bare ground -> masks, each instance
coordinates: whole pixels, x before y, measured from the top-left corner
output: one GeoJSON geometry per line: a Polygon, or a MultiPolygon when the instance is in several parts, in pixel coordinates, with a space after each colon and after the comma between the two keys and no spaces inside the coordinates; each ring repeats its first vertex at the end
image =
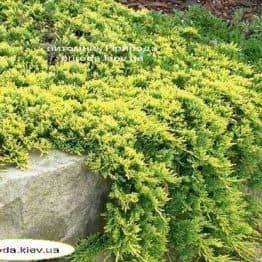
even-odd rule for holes
{"type": "Polygon", "coordinates": [[[171,12],[175,9],[176,10],[186,10],[189,6],[194,5],[201,5],[203,6],[217,16],[225,20],[231,20],[236,11],[239,11],[240,18],[244,20],[250,20],[254,15],[261,16],[262,12],[262,0],[117,0],[120,2],[136,10],[146,8],[150,10],[167,12],[171,12]]]}

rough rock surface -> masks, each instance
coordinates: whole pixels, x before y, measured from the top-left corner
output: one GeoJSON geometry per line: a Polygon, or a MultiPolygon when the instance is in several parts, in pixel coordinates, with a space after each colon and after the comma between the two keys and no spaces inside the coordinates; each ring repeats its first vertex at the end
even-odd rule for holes
{"type": "Polygon", "coordinates": [[[104,206],[108,190],[108,183],[99,176],[87,170],[84,165],[85,157],[73,156],[58,151],[54,151],[46,157],[41,157],[37,154],[33,154],[29,169],[24,171],[11,167],[7,167],[5,171],[0,173],[0,239],[9,238],[25,238],[55,240],[74,244],[79,239],[89,234],[100,230],[103,222],[100,216],[104,206]]]}

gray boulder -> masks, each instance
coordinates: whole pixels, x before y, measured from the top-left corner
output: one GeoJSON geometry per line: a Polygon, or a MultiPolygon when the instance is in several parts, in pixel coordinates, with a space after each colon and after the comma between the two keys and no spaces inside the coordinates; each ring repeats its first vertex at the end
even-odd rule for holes
{"type": "Polygon", "coordinates": [[[103,222],[101,215],[106,201],[109,185],[103,178],[89,171],[85,167],[85,157],[75,156],[70,155],[57,151],[53,151],[48,156],[40,157],[39,154],[33,153],[29,169],[24,171],[11,167],[6,167],[5,171],[0,173],[0,239],[11,238],[24,238],[54,240],[74,244],[80,239],[91,233],[101,230],[103,222]]]}

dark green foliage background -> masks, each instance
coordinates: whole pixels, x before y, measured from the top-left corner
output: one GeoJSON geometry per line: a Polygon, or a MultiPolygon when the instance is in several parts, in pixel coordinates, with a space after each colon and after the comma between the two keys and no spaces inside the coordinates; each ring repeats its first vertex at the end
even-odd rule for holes
{"type": "MultiPolygon", "coordinates": [[[[246,189],[261,190],[261,101],[261,19],[257,19],[249,25],[242,23],[230,26],[199,8],[191,8],[188,12],[169,15],[144,11],[136,13],[110,0],[19,1],[5,0],[0,3],[0,158],[1,164],[10,163],[25,169],[30,150],[37,148],[44,153],[53,148],[76,154],[86,154],[88,167],[111,181],[111,191],[105,212],[106,225],[103,235],[95,235],[82,241],[71,261],[90,261],[102,250],[117,261],[254,261],[256,242],[260,237],[256,229],[261,218],[259,206],[246,189]],[[159,50],[153,53],[136,52],[135,56],[143,56],[143,61],[108,61],[80,63],[55,61],[48,63],[51,53],[47,51],[50,45],[100,47],[115,46],[150,47],[159,50]]],[[[119,53],[120,58],[131,54],[119,53]]]]}

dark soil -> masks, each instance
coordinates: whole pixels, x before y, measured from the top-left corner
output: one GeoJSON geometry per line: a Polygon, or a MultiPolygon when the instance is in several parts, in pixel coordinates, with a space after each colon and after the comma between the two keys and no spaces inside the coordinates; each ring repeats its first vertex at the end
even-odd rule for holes
{"type": "Polygon", "coordinates": [[[194,4],[203,6],[217,16],[225,20],[231,20],[235,12],[239,10],[240,19],[245,20],[250,20],[254,15],[261,16],[262,12],[262,0],[117,0],[120,2],[128,6],[137,10],[140,9],[146,8],[150,10],[160,11],[167,12],[171,12],[175,9],[182,10],[186,10],[189,6],[194,4]]]}

